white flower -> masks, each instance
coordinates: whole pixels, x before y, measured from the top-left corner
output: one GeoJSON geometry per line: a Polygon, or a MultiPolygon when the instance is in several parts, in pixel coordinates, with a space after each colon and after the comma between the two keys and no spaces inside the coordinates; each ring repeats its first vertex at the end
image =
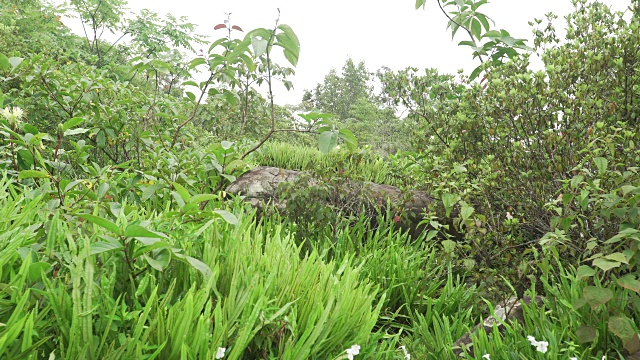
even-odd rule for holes
{"type": "Polygon", "coordinates": [[[544,341],[538,341],[532,336],[527,336],[527,338],[531,344],[531,345],[536,347],[536,350],[542,353],[546,353],[548,349],[548,342],[544,341]]]}
{"type": "Polygon", "coordinates": [[[227,349],[223,347],[219,347],[215,356],[215,359],[222,359],[224,357],[226,350],[227,349]]]}
{"type": "Polygon", "coordinates": [[[486,354],[481,357],[484,359],[490,360],[490,354],[486,354]]]}
{"type": "Polygon", "coordinates": [[[570,360],[578,360],[577,357],[570,357],[570,360]]]}
{"type": "Polygon", "coordinates": [[[353,345],[348,349],[346,350],[347,356],[349,360],[353,360],[355,355],[358,355],[361,347],[358,345],[353,345]]]}
{"type": "Polygon", "coordinates": [[[405,358],[406,360],[410,360],[411,358],[411,357],[407,350],[405,346],[400,346],[400,348],[403,352],[405,356],[405,358]]]}
{"type": "Polygon", "coordinates": [[[0,109],[0,115],[5,118],[11,127],[14,127],[19,124],[20,120],[22,119],[24,115],[24,111],[18,107],[13,107],[15,108],[11,109],[8,107],[4,109],[0,109]]]}
{"type": "Polygon", "coordinates": [[[0,107],[0,115],[6,119],[13,115],[12,114],[9,109],[8,107],[4,109],[1,109],[0,107]]]}

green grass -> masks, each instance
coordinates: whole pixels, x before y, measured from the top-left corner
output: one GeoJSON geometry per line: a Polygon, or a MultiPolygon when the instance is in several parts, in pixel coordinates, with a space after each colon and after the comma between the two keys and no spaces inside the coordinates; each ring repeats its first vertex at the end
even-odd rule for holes
{"type": "Polygon", "coordinates": [[[396,181],[391,174],[389,165],[385,159],[376,154],[363,150],[352,152],[341,149],[334,149],[326,155],[314,148],[298,145],[274,142],[266,144],[253,155],[251,161],[257,165],[278,167],[293,170],[312,171],[321,175],[342,175],[357,180],[384,184],[395,185],[396,181]]]}
{"type": "MultiPolygon", "coordinates": [[[[345,359],[345,350],[356,344],[361,346],[359,359],[406,359],[400,346],[404,346],[414,359],[453,359],[452,344],[489,314],[478,289],[465,283],[463,271],[454,268],[437,246],[399,232],[381,216],[377,229],[370,229],[365,218],[310,239],[312,247],[303,247],[296,242],[295,227],[275,217],[257,221],[254,214],[240,199],[210,204],[236,214],[236,225],[215,217],[189,221],[173,216],[171,211],[146,211],[144,207],[124,206],[118,217],[101,214],[121,228],[134,224],[168,235],[164,240],[186,257],[173,257],[161,272],[136,258],[131,271],[123,250],[96,252],[98,245],[116,237],[113,232],[94,222],[83,221],[68,210],[50,210],[45,190],[19,186],[5,176],[0,181],[0,355],[8,359],[164,359],[214,359],[219,348],[226,348],[225,359],[345,359]]],[[[542,292],[547,297],[542,305],[525,306],[525,323],[507,325],[505,331],[474,335],[475,359],[489,353],[492,359],[599,359],[606,353],[612,359],[623,346],[607,329],[607,324],[586,307],[576,310],[572,307],[585,285],[575,280],[575,269],[562,267],[559,262],[539,280],[543,288],[528,290],[530,297],[542,292]],[[580,345],[574,331],[584,323],[596,324],[598,335],[594,342],[580,345]],[[528,335],[549,342],[549,351],[542,355],[526,340],[528,335]]],[[[163,256],[161,248],[147,253],[159,262],[163,256]]],[[[635,296],[625,289],[617,289],[616,297],[635,296]]],[[[84,203],[77,211],[92,208],[84,203]]],[[[638,307],[629,311],[638,318],[638,307]]]]}

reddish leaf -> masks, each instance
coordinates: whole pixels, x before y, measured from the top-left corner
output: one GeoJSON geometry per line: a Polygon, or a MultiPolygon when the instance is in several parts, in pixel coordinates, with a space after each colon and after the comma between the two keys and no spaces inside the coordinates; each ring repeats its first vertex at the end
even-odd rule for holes
{"type": "Polygon", "coordinates": [[[622,340],[624,344],[629,342],[637,335],[634,329],[632,320],[623,316],[618,317],[611,317],[608,321],[608,329],[614,334],[622,340]]]}
{"type": "Polygon", "coordinates": [[[235,25],[234,26],[233,24],[232,29],[237,30],[243,32],[244,32],[239,26],[235,25]]]}
{"type": "Polygon", "coordinates": [[[219,24],[215,26],[214,29],[215,30],[226,28],[226,25],[224,24],[219,24]]]}
{"type": "Polygon", "coordinates": [[[639,334],[634,334],[630,340],[624,343],[624,347],[631,355],[638,353],[639,350],[640,352],[640,339],[638,335],[639,334]]]}

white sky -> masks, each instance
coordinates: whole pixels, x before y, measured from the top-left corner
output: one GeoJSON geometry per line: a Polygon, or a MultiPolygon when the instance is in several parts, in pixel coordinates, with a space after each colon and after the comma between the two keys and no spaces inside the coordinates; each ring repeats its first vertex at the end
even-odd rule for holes
{"type": "MultiPolygon", "coordinates": [[[[436,68],[443,73],[454,73],[462,67],[468,75],[479,63],[472,59],[470,47],[456,45],[460,40],[467,40],[461,31],[452,42],[450,32],[446,29],[447,19],[440,11],[435,0],[428,0],[426,9],[414,10],[414,0],[325,0],[321,1],[295,0],[178,0],[129,0],[129,8],[135,12],[147,8],[162,15],[170,13],[177,17],[186,15],[191,22],[199,26],[198,32],[216,39],[225,35],[225,30],[214,31],[212,27],[226,19],[225,13],[232,12],[231,22],[247,31],[257,27],[272,27],[277,16],[277,7],[281,12],[280,22],[291,26],[300,39],[301,53],[295,76],[291,78],[295,88],[288,92],[282,87],[275,88],[275,102],[281,104],[296,104],[300,102],[304,90],[314,88],[332,68],[340,70],[349,55],[355,61],[364,60],[368,69],[374,71],[383,66],[398,70],[410,66],[421,68],[436,68]]],[[[494,20],[496,29],[505,28],[513,37],[532,39],[531,28],[527,23],[535,18],[543,18],[546,13],[552,12],[559,16],[558,29],[564,29],[564,16],[573,9],[570,0],[494,0],[479,9],[494,20]]],[[[615,10],[624,10],[630,4],[630,0],[603,0],[615,10]]],[[[78,26],[67,19],[65,23],[77,32],[78,26]]]]}

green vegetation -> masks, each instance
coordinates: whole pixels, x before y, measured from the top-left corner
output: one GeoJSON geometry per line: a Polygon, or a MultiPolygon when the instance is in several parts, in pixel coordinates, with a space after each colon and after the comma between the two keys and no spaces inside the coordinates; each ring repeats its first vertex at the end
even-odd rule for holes
{"type": "Polygon", "coordinates": [[[574,0],[575,10],[566,20],[566,38],[558,38],[550,15],[533,23],[535,38],[530,47],[494,25],[481,10],[486,0],[440,0],[454,36],[463,36],[481,63],[467,75],[442,75],[435,69],[378,70],[374,75],[361,63],[348,59],[340,74],[333,71],[294,108],[273,104],[273,83],[281,81],[289,88],[301,47],[293,29],[276,18],[273,27],[245,31],[228,17],[214,28],[223,36],[212,40],[197,34],[187,20],[145,11],[129,20],[122,0],[72,0],[65,11],[36,0],[0,2],[0,359],[355,359],[619,359],[640,350],[640,182],[639,165],[640,3],[632,1],[626,13],[613,13],[605,4],[574,0]],[[425,231],[418,235],[398,229],[399,215],[383,208],[363,209],[340,189],[356,182],[374,182],[429,194],[434,199],[421,217],[425,231]],[[226,194],[225,188],[251,167],[260,165],[302,170],[312,174],[277,190],[287,201],[285,208],[257,212],[242,197],[226,194]],[[541,300],[522,307],[522,321],[503,320],[505,301],[526,296],[541,300]],[[59,19],[64,12],[81,18],[87,37],[74,36],[59,19]],[[110,43],[100,37],[103,29],[126,35],[127,43],[110,43]],[[541,57],[545,68],[534,72],[528,65],[533,52],[541,57]],[[471,331],[473,347],[456,348],[453,343],[471,331]],[[471,330],[491,316],[496,319],[487,332],[471,330]],[[256,86],[267,85],[266,97],[256,86]]]}

